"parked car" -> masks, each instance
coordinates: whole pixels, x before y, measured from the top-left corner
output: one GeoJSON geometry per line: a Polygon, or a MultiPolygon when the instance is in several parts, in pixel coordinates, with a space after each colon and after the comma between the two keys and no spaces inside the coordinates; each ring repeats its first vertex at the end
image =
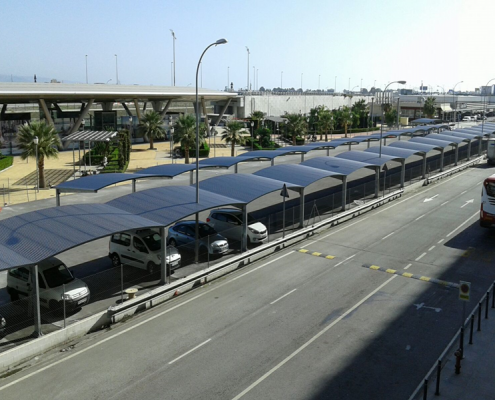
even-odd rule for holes
{"type": "MultiPolygon", "coordinates": [[[[243,214],[241,210],[225,208],[226,209],[220,209],[212,210],[206,221],[211,226],[226,237],[235,240],[240,241],[242,236],[243,222],[243,214]]],[[[265,225],[260,222],[256,222],[248,213],[248,225],[247,229],[248,243],[262,243],[267,240],[267,229],[265,225]]]]}
{"type": "MultiPolygon", "coordinates": [[[[90,298],[90,292],[88,286],[81,280],[74,277],[74,276],[64,263],[55,257],[51,257],[38,263],[38,278],[40,302],[40,306],[53,310],[60,309],[65,298],[65,304],[67,309],[72,310],[79,308],[88,303],[90,298]]],[[[31,273],[32,269],[30,266],[10,269],[7,275],[7,290],[13,302],[20,298],[30,296],[33,289],[31,286],[32,278],[31,273]]]]}
{"type": "Polygon", "coordinates": [[[466,116],[462,118],[462,121],[471,121],[471,117],[470,116],[466,116]]]}
{"type": "MultiPolygon", "coordinates": [[[[212,255],[223,255],[229,251],[229,246],[225,237],[217,233],[216,230],[206,223],[201,221],[199,223],[199,253],[204,254],[207,252],[212,255]]],[[[168,244],[175,247],[179,246],[194,251],[195,249],[195,221],[183,221],[177,223],[168,229],[168,244]]]]}
{"type": "MultiPolygon", "coordinates": [[[[141,229],[113,234],[110,239],[109,244],[109,256],[114,266],[119,267],[121,263],[143,269],[147,270],[150,274],[160,270],[161,260],[161,237],[159,233],[151,229],[141,229]]],[[[181,256],[175,247],[167,246],[166,263],[173,270],[179,268],[181,264],[181,256]]]]}
{"type": "Polygon", "coordinates": [[[7,325],[6,320],[1,314],[0,316],[0,339],[4,338],[6,334],[6,327],[7,325]]]}

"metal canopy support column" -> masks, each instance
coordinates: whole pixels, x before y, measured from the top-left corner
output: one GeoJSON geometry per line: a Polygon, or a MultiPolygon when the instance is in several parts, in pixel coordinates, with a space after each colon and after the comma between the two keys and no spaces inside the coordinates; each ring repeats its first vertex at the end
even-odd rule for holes
{"type": "Polygon", "coordinates": [[[305,154],[303,153],[301,153],[301,163],[304,162],[304,158],[305,154]]]}
{"type": "Polygon", "coordinates": [[[471,141],[472,143],[471,139],[468,143],[467,157],[467,161],[471,160],[470,159],[471,151],[471,141]]]}
{"type": "Polygon", "coordinates": [[[299,226],[300,228],[304,228],[304,224],[305,206],[305,197],[304,188],[301,188],[300,195],[300,222],[299,226]]]}
{"type": "Polygon", "coordinates": [[[139,104],[138,99],[133,99],[134,104],[137,117],[138,117],[139,122],[140,122],[142,118],[141,111],[139,107],[139,104]]]}
{"type": "Polygon", "coordinates": [[[87,104],[83,107],[77,120],[73,126],[69,131],[68,134],[71,134],[78,130],[83,120],[86,116],[88,113],[94,102],[94,99],[90,99],[87,104]]]}
{"type": "Polygon", "coordinates": [[[406,165],[405,160],[404,158],[401,162],[402,165],[401,172],[400,188],[404,188],[405,182],[405,173],[406,165]]]}
{"type": "Polygon", "coordinates": [[[220,122],[229,105],[230,105],[231,99],[232,98],[229,98],[224,106],[221,111],[218,118],[217,119],[214,125],[217,126],[220,122]]]}
{"type": "Polygon", "coordinates": [[[271,166],[274,166],[274,158],[272,158],[271,162],[271,166]]]}
{"type": "Polygon", "coordinates": [[[238,164],[235,164],[235,172],[237,175],[238,171],[238,164]]]}
{"type": "Polygon", "coordinates": [[[191,170],[190,173],[190,185],[193,185],[194,183],[194,170],[191,170]]]}
{"type": "Polygon", "coordinates": [[[163,117],[165,116],[171,105],[173,100],[171,99],[169,99],[166,104],[162,111],[160,111],[160,115],[163,117]]]}
{"type": "Polygon", "coordinates": [[[37,264],[31,267],[31,283],[33,287],[32,294],[33,298],[34,314],[34,329],[33,336],[38,337],[42,336],[41,324],[40,307],[39,285],[38,276],[38,266],[37,264]]]}
{"type": "Polygon", "coordinates": [[[379,191],[380,173],[380,169],[378,166],[375,170],[375,196],[373,197],[378,198],[379,196],[379,191]]]}
{"type": "Polygon", "coordinates": [[[243,217],[242,234],[241,252],[243,252],[247,251],[247,230],[248,220],[247,209],[247,205],[244,205],[242,208],[243,217]]]}
{"type": "Polygon", "coordinates": [[[370,140],[367,140],[367,148],[371,147],[370,146],[370,140]]]}
{"type": "Polygon", "coordinates": [[[482,150],[482,137],[479,137],[478,140],[478,156],[481,156],[482,150]]]}
{"type": "Polygon", "coordinates": [[[424,153],[423,156],[423,165],[422,178],[425,179],[426,179],[426,174],[427,164],[426,153],[424,153]]]}
{"type": "Polygon", "coordinates": [[[132,182],[132,193],[135,193],[136,191],[136,179],[133,179],[132,182]]]}
{"type": "Polygon", "coordinates": [[[44,99],[39,99],[39,102],[43,110],[46,119],[51,126],[54,126],[54,123],[51,116],[50,112],[44,99]]]}
{"type": "Polygon", "coordinates": [[[444,164],[444,148],[441,149],[440,164],[440,172],[444,171],[443,170],[444,164]]]}
{"type": "Polygon", "coordinates": [[[329,150],[331,149],[327,147],[326,151],[327,149],[327,156],[329,156],[329,150]]]}
{"type": "Polygon", "coordinates": [[[60,190],[58,189],[56,189],[56,206],[59,207],[60,205],[60,190]]]}
{"type": "Polygon", "coordinates": [[[454,165],[456,166],[458,165],[458,161],[459,145],[457,144],[453,147],[455,147],[455,161],[454,165]]]}
{"type": "Polygon", "coordinates": [[[168,250],[166,245],[167,241],[166,232],[164,227],[160,227],[159,231],[161,238],[161,247],[160,252],[161,262],[160,269],[161,273],[160,284],[170,284],[170,266],[166,264],[166,259],[168,250]]]}
{"type": "Polygon", "coordinates": [[[345,211],[346,209],[347,190],[347,176],[343,176],[342,179],[342,211],[345,211]]]}

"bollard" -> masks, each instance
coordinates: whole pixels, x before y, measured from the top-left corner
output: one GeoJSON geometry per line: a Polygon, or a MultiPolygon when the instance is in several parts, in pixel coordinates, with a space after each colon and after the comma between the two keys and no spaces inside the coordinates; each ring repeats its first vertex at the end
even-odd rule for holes
{"type": "Polygon", "coordinates": [[[482,308],[481,310],[482,306],[482,302],[479,303],[478,314],[478,326],[477,331],[481,331],[481,318],[482,308]]]}
{"type": "Polygon", "coordinates": [[[463,354],[464,340],[464,326],[462,326],[460,332],[460,346],[459,348],[463,354]]]}
{"type": "Polygon", "coordinates": [[[470,332],[470,337],[469,344],[473,344],[473,338],[474,322],[474,314],[471,315],[470,332]]]}
{"type": "Polygon", "coordinates": [[[462,353],[461,349],[458,349],[454,354],[454,355],[456,358],[455,368],[455,372],[456,374],[460,374],[461,365],[462,353]]]}
{"type": "Polygon", "coordinates": [[[486,302],[485,315],[485,319],[488,319],[488,315],[489,301],[490,292],[488,291],[487,290],[486,298],[486,302]]]}
{"type": "Polygon", "coordinates": [[[423,400],[427,400],[427,392],[428,386],[427,388],[428,383],[428,379],[425,379],[424,383],[423,400]]]}
{"type": "Polygon", "coordinates": [[[440,394],[440,386],[441,368],[441,360],[438,360],[437,370],[437,374],[436,387],[435,396],[439,396],[440,394]]]}

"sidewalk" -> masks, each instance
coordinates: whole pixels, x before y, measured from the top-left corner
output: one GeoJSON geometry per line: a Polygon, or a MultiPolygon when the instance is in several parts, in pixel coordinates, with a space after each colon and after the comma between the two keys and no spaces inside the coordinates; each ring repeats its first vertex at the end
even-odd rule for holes
{"type": "MultiPolygon", "coordinates": [[[[460,374],[455,374],[455,358],[454,353],[459,346],[459,339],[451,348],[442,364],[440,384],[440,396],[435,396],[436,384],[436,369],[429,379],[427,399],[461,400],[465,399],[482,400],[490,400],[495,399],[494,373],[495,369],[495,310],[492,306],[491,291],[490,296],[488,315],[489,319],[485,319],[485,302],[483,302],[481,321],[481,331],[477,331],[478,321],[478,312],[475,313],[473,337],[473,344],[469,344],[470,328],[470,322],[465,328],[464,351],[464,358],[461,362],[460,374]]],[[[414,399],[424,399],[423,387],[414,399]]]]}

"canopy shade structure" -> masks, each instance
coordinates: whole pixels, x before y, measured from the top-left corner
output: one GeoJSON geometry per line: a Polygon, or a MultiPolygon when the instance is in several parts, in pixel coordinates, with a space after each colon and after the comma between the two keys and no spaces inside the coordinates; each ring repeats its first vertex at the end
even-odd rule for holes
{"type": "Polygon", "coordinates": [[[142,217],[155,221],[162,226],[166,226],[191,215],[211,208],[230,205],[241,206],[246,203],[238,199],[227,197],[214,192],[200,189],[199,194],[200,203],[196,203],[193,199],[195,198],[196,189],[194,185],[191,186],[172,186],[149,189],[127,195],[111,201],[107,203],[108,205],[126,212],[133,213],[142,217]]]}
{"type": "MultiPolygon", "coordinates": [[[[59,192],[97,192],[103,188],[107,187],[114,184],[126,181],[139,179],[152,178],[159,176],[154,174],[139,174],[116,173],[105,174],[91,175],[74,180],[65,182],[54,187],[59,192]]],[[[169,177],[166,174],[164,177],[169,177]]]]}
{"type": "Polygon", "coordinates": [[[139,174],[151,174],[166,177],[172,178],[183,173],[191,171],[196,169],[195,164],[163,164],[165,165],[160,165],[146,168],[141,170],[139,170],[139,174]]]}
{"type": "Polygon", "coordinates": [[[9,218],[0,222],[0,271],[22,265],[35,264],[45,259],[77,246],[114,233],[132,229],[155,227],[160,225],[153,221],[118,209],[105,204],[79,204],[38,210],[9,218]]]}
{"type": "Polygon", "coordinates": [[[232,166],[245,161],[239,158],[235,157],[213,157],[215,158],[210,158],[202,160],[199,161],[199,165],[204,168],[228,168],[232,166]]]}
{"type": "Polygon", "coordinates": [[[404,157],[396,157],[388,155],[382,154],[382,157],[377,157],[374,153],[370,153],[359,151],[350,151],[342,153],[335,156],[337,158],[341,158],[353,161],[357,161],[374,165],[381,166],[390,161],[398,161],[400,162],[404,160],[404,157]]]}
{"type": "Polygon", "coordinates": [[[289,189],[294,189],[298,190],[301,186],[264,177],[250,174],[231,174],[218,176],[204,180],[200,182],[200,189],[207,190],[219,194],[223,196],[235,198],[244,203],[249,203],[269,193],[282,189],[285,183],[289,189]]]}
{"type": "Polygon", "coordinates": [[[368,163],[350,160],[342,158],[332,157],[317,157],[309,160],[305,161],[302,165],[310,167],[322,169],[326,171],[331,171],[343,175],[347,176],[360,169],[365,168],[374,168],[375,165],[368,163]]]}
{"type": "Polygon", "coordinates": [[[440,133],[442,134],[431,133],[424,137],[424,139],[431,139],[449,141],[451,142],[451,144],[455,143],[459,144],[463,142],[467,142],[468,140],[459,137],[451,136],[453,135],[444,134],[444,132],[440,133]]]}
{"type": "Polygon", "coordinates": [[[443,149],[443,147],[440,147],[433,145],[424,144],[412,142],[410,140],[408,141],[395,142],[385,147],[394,147],[419,151],[426,153],[430,151],[435,150],[443,149]]]}
{"type": "MultiPolygon", "coordinates": [[[[397,157],[401,157],[406,159],[412,156],[420,156],[426,154],[421,150],[416,150],[387,146],[382,146],[382,156],[385,155],[397,157]]],[[[364,152],[379,154],[379,149],[377,145],[376,147],[372,147],[368,149],[364,150],[364,152]]]]}
{"type": "Polygon", "coordinates": [[[432,145],[437,147],[438,148],[447,148],[452,145],[456,145],[458,144],[454,141],[450,140],[451,141],[446,141],[439,138],[436,139],[431,137],[425,138],[427,137],[421,137],[411,138],[408,143],[415,143],[432,145]]]}
{"type": "Polygon", "coordinates": [[[340,177],[343,174],[336,172],[323,170],[302,165],[292,164],[285,164],[283,165],[278,165],[266,168],[256,172],[254,175],[260,176],[285,182],[289,182],[302,187],[306,187],[315,182],[328,177],[336,176],[340,177]]]}
{"type": "Polygon", "coordinates": [[[63,138],[62,141],[75,142],[85,141],[96,142],[109,142],[112,138],[117,136],[118,132],[114,131],[77,131],[63,138]]]}
{"type": "Polygon", "coordinates": [[[421,118],[414,120],[410,123],[414,125],[421,124],[434,124],[438,122],[441,122],[441,119],[440,119],[421,118]]]}

